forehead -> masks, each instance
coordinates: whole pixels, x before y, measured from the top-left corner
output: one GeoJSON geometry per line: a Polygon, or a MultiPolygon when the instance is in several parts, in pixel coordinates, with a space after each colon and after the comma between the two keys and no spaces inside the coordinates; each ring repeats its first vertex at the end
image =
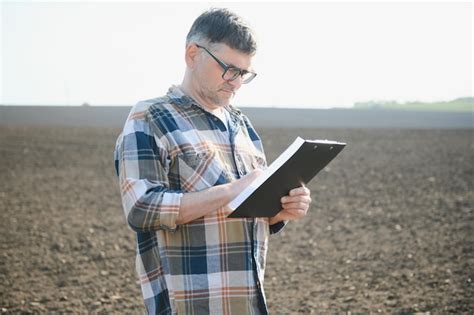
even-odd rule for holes
{"type": "Polygon", "coordinates": [[[249,70],[251,68],[253,56],[231,48],[225,44],[220,43],[218,44],[213,44],[211,50],[217,57],[227,64],[243,69],[249,70]]]}

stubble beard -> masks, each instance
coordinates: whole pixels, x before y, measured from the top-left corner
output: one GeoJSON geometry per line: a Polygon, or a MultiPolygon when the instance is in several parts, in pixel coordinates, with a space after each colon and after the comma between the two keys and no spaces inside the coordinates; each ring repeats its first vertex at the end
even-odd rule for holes
{"type": "Polygon", "coordinates": [[[219,96],[220,90],[222,88],[216,89],[218,90],[213,90],[207,87],[203,87],[201,91],[201,98],[205,99],[206,100],[213,105],[221,107],[224,106],[229,105],[230,101],[231,100],[233,96],[229,97],[231,98],[226,98],[220,95],[219,96]]]}

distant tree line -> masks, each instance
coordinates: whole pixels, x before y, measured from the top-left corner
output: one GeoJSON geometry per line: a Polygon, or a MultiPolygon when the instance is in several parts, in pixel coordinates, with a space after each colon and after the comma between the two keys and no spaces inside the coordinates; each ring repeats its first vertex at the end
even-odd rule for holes
{"type": "Polygon", "coordinates": [[[399,103],[396,101],[376,101],[356,102],[353,107],[357,109],[393,109],[416,110],[432,110],[455,111],[465,111],[470,112],[474,111],[474,97],[464,97],[462,98],[458,98],[454,100],[446,102],[419,102],[417,101],[413,102],[399,103]]]}

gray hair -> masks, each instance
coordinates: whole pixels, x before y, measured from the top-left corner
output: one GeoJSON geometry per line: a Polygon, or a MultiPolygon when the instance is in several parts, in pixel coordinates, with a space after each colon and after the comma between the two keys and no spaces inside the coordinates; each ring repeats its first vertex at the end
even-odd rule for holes
{"type": "Polygon", "coordinates": [[[186,45],[194,42],[202,45],[209,44],[223,43],[232,48],[247,54],[251,55],[255,54],[257,48],[255,36],[249,26],[237,15],[227,9],[221,8],[215,8],[204,12],[195,20],[186,38],[186,45]]]}

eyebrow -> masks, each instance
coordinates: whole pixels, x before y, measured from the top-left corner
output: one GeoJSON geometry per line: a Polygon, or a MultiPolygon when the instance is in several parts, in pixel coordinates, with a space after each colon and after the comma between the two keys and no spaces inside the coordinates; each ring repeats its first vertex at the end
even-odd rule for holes
{"type": "Polygon", "coordinates": [[[235,68],[240,70],[246,73],[253,72],[253,69],[244,69],[237,66],[231,63],[228,63],[221,59],[221,61],[227,65],[229,67],[235,68]]]}
{"type": "Polygon", "coordinates": [[[221,57],[215,56],[218,58],[226,65],[229,67],[237,68],[241,70],[245,70],[243,69],[242,69],[239,67],[231,63],[229,63],[223,60],[223,58],[221,57]]]}
{"type": "Polygon", "coordinates": [[[244,69],[237,66],[231,63],[229,63],[222,61],[229,67],[231,67],[236,68],[242,71],[251,72],[253,72],[253,69],[244,69]]]}
{"type": "Polygon", "coordinates": [[[224,58],[216,56],[215,53],[213,53],[207,48],[203,46],[196,44],[196,46],[205,50],[214,58],[218,60],[215,61],[219,61],[223,63],[228,67],[230,67],[238,69],[243,72],[244,71],[247,73],[253,73],[254,70],[252,69],[246,70],[248,69],[243,69],[231,63],[225,62],[227,61],[221,60],[224,58]]]}

